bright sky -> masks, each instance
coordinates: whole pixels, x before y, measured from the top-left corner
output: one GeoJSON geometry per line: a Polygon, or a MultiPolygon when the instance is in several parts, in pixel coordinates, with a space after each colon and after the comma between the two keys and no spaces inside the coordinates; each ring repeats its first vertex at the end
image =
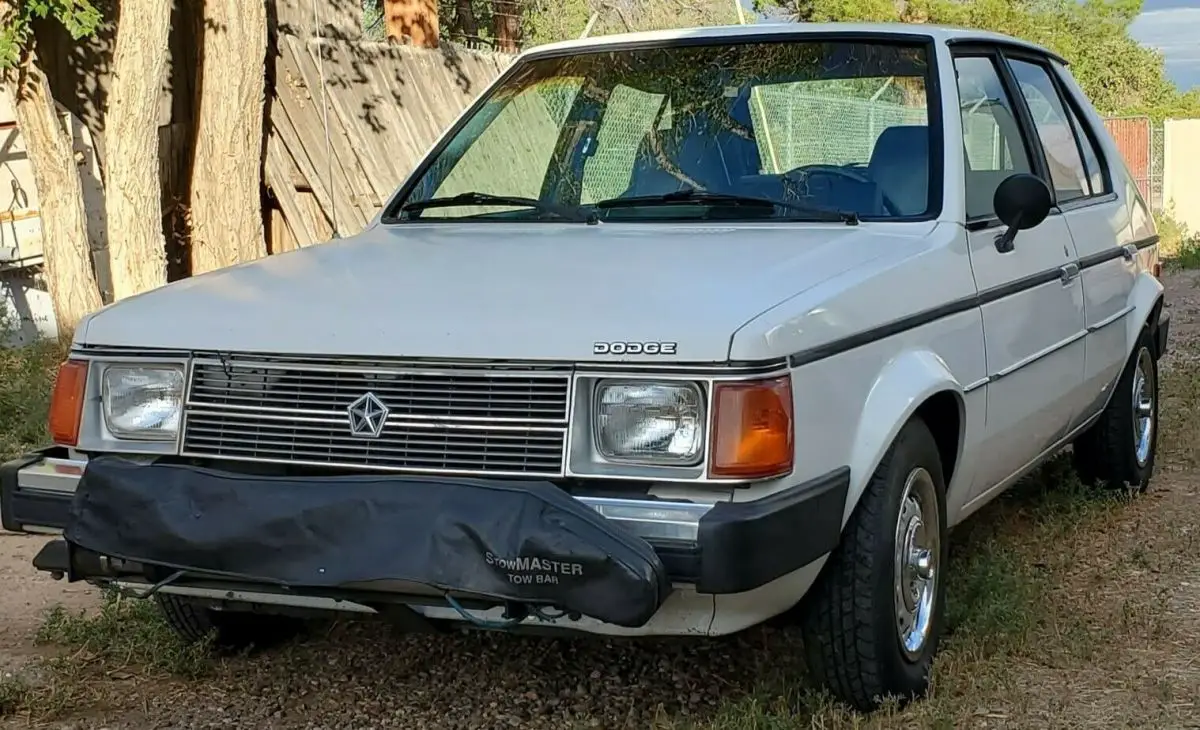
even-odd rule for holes
{"type": "Polygon", "coordinates": [[[1168,75],[1181,89],[1186,90],[1200,85],[1200,0],[1145,0],[1143,12],[1135,21],[1131,28],[1132,35],[1143,44],[1154,47],[1164,54],[1168,75]]]}

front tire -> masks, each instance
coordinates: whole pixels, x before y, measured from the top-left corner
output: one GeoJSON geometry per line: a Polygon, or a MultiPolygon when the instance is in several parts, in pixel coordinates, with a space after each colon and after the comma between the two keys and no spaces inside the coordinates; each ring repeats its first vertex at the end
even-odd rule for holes
{"type": "Polygon", "coordinates": [[[1158,366],[1150,330],[1145,328],[1119,379],[1109,402],[1098,421],[1076,440],[1073,449],[1073,460],[1079,479],[1088,484],[1101,483],[1110,488],[1145,492],[1153,475],[1157,446],[1159,405],[1158,366]]]}
{"type": "Polygon", "coordinates": [[[215,648],[230,651],[267,648],[287,641],[299,634],[303,627],[303,622],[295,617],[236,611],[215,610],[194,599],[173,594],[157,593],[155,598],[166,622],[185,643],[195,643],[211,639],[215,648]]]}
{"type": "Polygon", "coordinates": [[[869,482],[844,531],[840,546],[832,553],[823,572],[802,603],[801,622],[806,658],[811,674],[841,700],[862,711],[875,710],[886,697],[898,697],[902,705],[927,692],[933,659],[944,625],[945,584],[944,570],[947,560],[945,485],[939,451],[931,432],[923,421],[916,417],[903,427],[869,482]]]}

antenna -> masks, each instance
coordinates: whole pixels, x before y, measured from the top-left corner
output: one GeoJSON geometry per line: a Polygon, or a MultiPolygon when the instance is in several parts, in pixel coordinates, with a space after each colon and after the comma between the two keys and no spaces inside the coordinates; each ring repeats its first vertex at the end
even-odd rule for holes
{"type": "Polygon", "coordinates": [[[325,151],[328,169],[327,174],[327,187],[330,203],[330,219],[332,226],[332,238],[340,238],[337,219],[336,202],[336,197],[334,193],[333,164],[329,123],[326,84],[324,69],[324,59],[323,36],[318,14],[317,0],[312,0],[314,34],[318,41],[318,74],[321,87],[322,122],[325,139],[325,151]]]}

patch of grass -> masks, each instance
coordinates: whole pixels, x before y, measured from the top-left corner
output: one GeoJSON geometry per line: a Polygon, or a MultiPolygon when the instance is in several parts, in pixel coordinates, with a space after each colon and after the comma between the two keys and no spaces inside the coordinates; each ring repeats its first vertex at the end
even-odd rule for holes
{"type": "Polygon", "coordinates": [[[1175,216],[1173,205],[1164,210],[1155,212],[1153,216],[1159,239],[1159,246],[1160,254],[1165,258],[1173,258],[1177,255],[1180,244],[1187,238],[1189,233],[1185,224],[1175,216]]]}
{"type": "Polygon", "coordinates": [[[1172,209],[1155,213],[1154,217],[1159,237],[1159,251],[1166,264],[1174,269],[1191,269],[1200,268],[1200,236],[1188,230],[1187,226],[1175,217],[1172,209]]]}
{"type": "Polygon", "coordinates": [[[1178,363],[1169,369],[1160,372],[1160,427],[1157,459],[1160,463],[1171,461],[1190,468],[1200,465],[1200,363],[1178,363]]]}
{"type": "Polygon", "coordinates": [[[29,687],[27,681],[19,675],[13,674],[7,674],[0,678],[0,717],[2,717],[16,713],[28,704],[29,687]]]}
{"type": "Polygon", "coordinates": [[[207,675],[212,670],[212,653],[207,643],[186,644],[169,628],[153,600],[127,597],[113,591],[105,591],[100,611],[72,613],[59,606],[50,609],[37,633],[36,642],[43,644],[53,644],[78,650],[118,668],[137,667],[140,671],[168,673],[178,677],[191,679],[207,675]]]}
{"type": "Polygon", "coordinates": [[[1190,237],[1181,241],[1177,249],[1177,254],[1168,260],[1173,267],[1179,269],[1195,269],[1200,268],[1200,237],[1190,237]]]}
{"type": "MultiPolygon", "coordinates": [[[[653,730],[796,730],[803,727],[826,728],[863,727],[862,718],[835,702],[826,694],[801,685],[768,683],[763,682],[757,691],[722,705],[714,716],[706,719],[689,722],[662,714],[653,724],[653,730]]],[[[879,715],[884,717],[890,711],[881,708],[879,715]]]]}
{"type": "Polygon", "coordinates": [[[1004,496],[1003,505],[1019,510],[1039,530],[1042,541],[1053,541],[1077,532],[1092,519],[1110,514],[1113,509],[1130,501],[1129,493],[1110,489],[1096,484],[1087,484],[1081,481],[1073,468],[1071,454],[1063,453],[1045,464],[1036,472],[1004,496]]]}
{"type": "Polygon", "coordinates": [[[947,592],[947,646],[968,649],[977,656],[990,656],[1017,651],[1023,646],[1036,623],[1042,589],[1036,567],[1012,546],[1000,540],[992,540],[959,553],[949,566],[947,592]]]}
{"type": "Polygon", "coordinates": [[[47,418],[50,396],[58,365],[65,356],[66,349],[57,342],[43,341],[18,348],[0,348],[0,458],[9,459],[33,448],[43,446],[50,441],[47,429],[47,418]]]}
{"type": "Polygon", "coordinates": [[[34,640],[54,653],[23,668],[19,674],[0,678],[0,716],[22,714],[38,720],[51,719],[81,707],[95,705],[105,683],[174,677],[182,679],[199,679],[210,675],[216,666],[210,642],[187,644],[177,637],[163,619],[153,601],[137,599],[106,590],[100,611],[71,613],[60,606],[52,607],[46,614],[34,640]]]}

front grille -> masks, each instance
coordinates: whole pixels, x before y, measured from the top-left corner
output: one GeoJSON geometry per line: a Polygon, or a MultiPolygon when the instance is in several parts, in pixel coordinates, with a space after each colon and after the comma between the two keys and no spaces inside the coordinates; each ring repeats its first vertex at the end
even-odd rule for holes
{"type": "Polygon", "coordinates": [[[356,361],[293,361],[245,356],[194,360],[185,411],[183,455],[366,469],[440,473],[555,476],[563,473],[571,374],[569,368],[528,366],[426,366],[356,361]],[[369,392],[389,410],[378,437],[353,434],[347,408],[369,392]]]}

